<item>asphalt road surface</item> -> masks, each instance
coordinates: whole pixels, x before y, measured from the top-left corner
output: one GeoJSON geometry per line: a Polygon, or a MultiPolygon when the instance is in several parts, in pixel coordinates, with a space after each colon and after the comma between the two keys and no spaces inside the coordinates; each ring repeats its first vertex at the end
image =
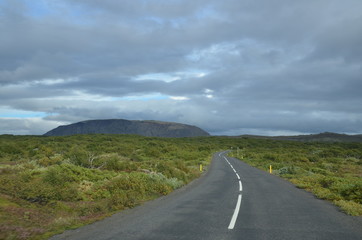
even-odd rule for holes
{"type": "Polygon", "coordinates": [[[52,240],[65,239],[83,240],[96,239],[112,239],[129,240],[146,239],[164,240],[183,239],[192,240],[203,239],[207,240],[238,239],[292,240],[297,239],[304,240],[323,239],[330,240],[339,239],[343,240],[362,239],[362,218],[347,216],[330,203],[317,199],[313,195],[295,187],[290,183],[278,177],[252,167],[236,159],[225,157],[225,152],[214,154],[213,161],[207,174],[183,188],[176,191],[169,195],[147,203],[133,209],[124,211],[106,219],[53,237],[52,240]]]}

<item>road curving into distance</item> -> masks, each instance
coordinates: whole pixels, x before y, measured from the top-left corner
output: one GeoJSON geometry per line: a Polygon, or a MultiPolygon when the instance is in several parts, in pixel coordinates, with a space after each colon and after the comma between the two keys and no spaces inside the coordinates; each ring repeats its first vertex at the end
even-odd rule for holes
{"type": "Polygon", "coordinates": [[[317,199],[311,194],[297,188],[290,183],[278,177],[250,166],[234,158],[226,157],[226,151],[214,154],[212,163],[208,172],[201,178],[167,196],[146,203],[141,206],[121,212],[101,221],[52,237],[51,240],[67,239],[71,240],[94,239],[106,240],[115,239],[127,240],[144,239],[183,239],[192,240],[203,239],[207,240],[236,239],[264,240],[283,239],[289,240],[298,239],[308,239],[345,240],[362,239],[362,218],[348,216],[338,210],[338,208],[325,201],[317,199]]]}

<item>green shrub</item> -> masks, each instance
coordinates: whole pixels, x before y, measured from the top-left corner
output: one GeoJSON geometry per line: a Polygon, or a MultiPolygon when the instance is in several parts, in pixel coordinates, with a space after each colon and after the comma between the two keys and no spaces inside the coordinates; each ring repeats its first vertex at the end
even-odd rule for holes
{"type": "Polygon", "coordinates": [[[297,173],[296,168],[293,166],[289,166],[287,167],[283,167],[277,170],[277,173],[280,175],[295,174],[297,173]]]}
{"type": "Polygon", "coordinates": [[[341,207],[342,210],[348,214],[354,216],[362,216],[362,205],[357,203],[353,201],[340,200],[336,200],[335,202],[334,200],[334,204],[340,207],[341,207]]]}
{"type": "Polygon", "coordinates": [[[104,169],[116,171],[124,171],[129,172],[136,171],[138,168],[137,164],[132,161],[131,160],[121,156],[115,155],[107,157],[105,157],[101,158],[104,163],[104,169]]]}
{"type": "Polygon", "coordinates": [[[60,166],[55,166],[48,169],[45,173],[43,177],[44,184],[45,183],[47,183],[54,186],[63,186],[68,183],[77,181],[78,179],[72,171],[73,166],[69,165],[58,165],[60,166]]]}
{"type": "Polygon", "coordinates": [[[357,203],[362,204],[362,181],[357,179],[355,183],[346,183],[341,186],[337,186],[336,189],[345,200],[348,200],[353,201],[357,203]]]}

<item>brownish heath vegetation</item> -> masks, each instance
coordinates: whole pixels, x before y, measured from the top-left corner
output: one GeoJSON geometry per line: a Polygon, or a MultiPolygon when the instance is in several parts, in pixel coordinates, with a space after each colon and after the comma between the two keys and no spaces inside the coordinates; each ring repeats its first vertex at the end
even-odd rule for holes
{"type": "Polygon", "coordinates": [[[243,138],[213,137],[181,138],[155,138],[130,135],[100,135],[82,135],[62,137],[18,136],[0,135],[0,239],[45,239],[51,235],[101,219],[123,209],[131,208],[144,202],[167,194],[200,176],[199,164],[208,165],[214,152],[233,148],[233,155],[253,165],[266,170],[270,164],[274,166],[274,173],[286,178],[303,188],[314,193],[319,197],[332,201],[348,213],[354,215],[362,215],[362,184],[361,180],[362,166],[362,143],[309,143],[243,138]]]}

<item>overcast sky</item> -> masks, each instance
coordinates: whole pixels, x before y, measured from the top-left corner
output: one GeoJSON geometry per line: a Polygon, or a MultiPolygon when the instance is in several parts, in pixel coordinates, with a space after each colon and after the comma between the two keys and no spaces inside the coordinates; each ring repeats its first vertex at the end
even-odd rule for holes
{"type": "Polygon", "coordinates": [[[84,120],[118,118],[136,120],[155,120],[179,122],[198,126],[215,135],[259,134],[264,135],[289,135],[331,132],[362,134],[362,0],[305,0],[301,1],[277,0],[0,0],[0,134],[42,134],[58,126],[84,120]]]}

